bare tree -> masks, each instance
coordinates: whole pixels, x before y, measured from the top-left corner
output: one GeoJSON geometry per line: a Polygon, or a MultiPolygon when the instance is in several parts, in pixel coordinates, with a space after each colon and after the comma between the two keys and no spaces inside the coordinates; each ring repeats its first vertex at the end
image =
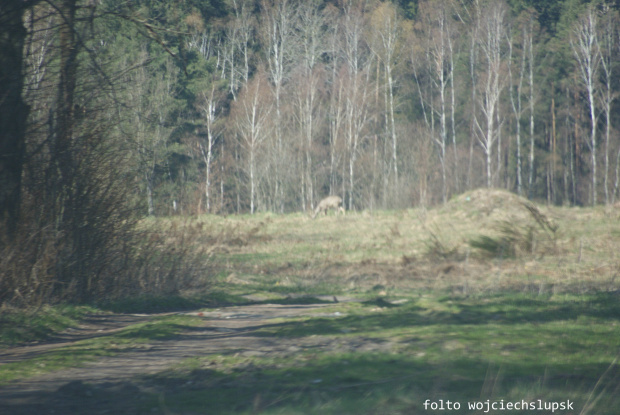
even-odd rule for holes
{"type": "MultiPolygon", "coordinates": [[[[602,86],[600,96],[600,100],[603,112],[605,115],[605,150],[604,181],[605,203],[610,203],[609,186],[608,182],[609,168],[610,139],[612,119],[611,120],[612,104],[616,97],[613,91],[614,70],[614,58],[618,52],[617,47],[617,39],[619,34],[618,27],[620,23],[618,18],[618,14],[610,9],[609,5],[605,5],[599,28],[598,41],[598,48],[600,52],[600,61],[602,72],[602,86]]],[[[612,204],[615,197],[615,190],[611,196],[612,204]]]]}
{"type": "Polygon", "coordinates": [[[578,66],[579,74],[587,92],[591,127],[590,132],[590,138],[588,144],[591,153],[592,171],[592,178],[591,201],[594,206],[597,202],[597,139],[596,135],[597,131],[597,120],[595,104],[595,88],[596,76],[601,60],[598,46],[597,33],[598,19],[596,15],[596,11],[590,6],[582,16],[573,30],[570,41],[578,66]]]}
{"type": "Polygon", "coordinates": [[[449,80],[453,76],[450,58],[450,34],[448,28],[450,16],[449,18],[446,2],[442,2],[438,5],[434,3],[425,3],[426,7],[422,8],[428,36],[427,43],[427,51],[431,90],[434,91],[429,99],[434,110],[433,120],[436,114],[439,119],[439,137],[431,133],[432,138],[439,150],[439,158],[441,167],[442,187],[442,203],[447,203],[446,151],[448,138],[447,119],[447,91],[449,80]],[[435,100],[439,101],[435,106],[435,100]]]}
{"type": "Polygon", "coordinates": [[[261,33],[267,54],[267,60],[271,82],[274,86],[273,91],[275,99],[275,142],[274,173],[275,197],[279,199],[276,203],[280,212],[284,207],[284,191],[282,183],[283,156],[284,152],[283,133],[282,99],[283,87],[291,69],[292,60],[294,17],[295,10],[288,0],[263,0],[262,5],[261,24],[263,28],[261,33]]]}
{"type": "Polygon", "coordinates": [[[252,41],[255,36],[255,22],[250,10],[251,6],[248,0],[233,0],[232,4],[236,18],[231,19],[225,27],[224,36],[221,42],[218,52],[218,67],[221,68],[220,78],[228,80],[228,88],[234,100],[240,87],[248,82],[250,71],[250,64],[252,41]]]}
{"type": "MultiPolygon", "coordinates": [[[[339,73],[334,66],[331,81],[331,87],[329,101],[329,110],[328,114],[329,120],[329,143],[330,165],[330,181],[329,185],[330,193],[334,193],[337,185],[338,170],[342,160],[344,159],[344,153],[342,149],[344,119],[345,107],[345,85],[343,72],[344,68],[339,73]]],[[[344,183],[344,177],[341,177],[341,184],[344,183]]]]}
{"type": "Polygon", "coordinates": [[[534,106],[535,102],[533,69],[534,65],[533,40],[533,18],[530,22],[530,28],[528,32],[524,34],[526,38],[525,41],[525,48],[528,54],[529,94],[529,117],[530,115],[529,130],[530,146],[528,180],[528,198],[532,198],[533,184],[534,163],[535,157],[535,147],[534,145],[535,139],[534,135],[535,125],[534,106]]]}
{"type": "Polygon", "coordinates": [[[243,63],[243,69],[241,77],[245,85],[249,82],[250,67],[250,60],[252,53],[250,49],[253,44],[253,40],[256,35],[256,24],[255,17],[253,17],[251,9],[252,3],[246,0],[245,0],[240,7],[240,12],[237,6],[235,8],[235,12],[238,20],[240,20],[239,25],[239,36],[241,40],[238,47],[242,57],[243,63]]]}
{"type": "Polygon", "coordinates": [[[347,2],[344,9],[343,22],[343,38],[342,51],[346,69],[345,80],[345,94],[344,128],[348,151],[349,205],[349,210],[353,209],[356,190],[355,185],[355,167],[358,155],[359,147],[363,138],[363,132],[369,117],[368,111],[369,81],[368,51],[363,38],[363,27],[364,21],[363,10],[358,6],[347,2]]]}
{"type": "Polygon", "coordinates": [[[465,26],[470,28],[469,45],[469,73],[471,81],[471,107],[472,105],[470,124],[470,137],[469,154],[466,183],[467,188],[472,187],[472,169],[474,158],[473,154],[476,132],[477,117],[475,108],[477,100],[477,87],[479,80],[479,75],[477,70],[478,64],[478,45],[482,30],[482,6],[479,0],[474,0],[469,8],[466,2],[461,1],[461,8],[458,13],[459,19],[465,26]]]}
{"type": "Polygon", "coordinates": [[[324,93],[325,74],[319,58],[327,51],[326,42],[326,23],[324,15],[319,11],[318,0],[299,3],[294,21],[295,35],[295,43],[298,47],[299,62],[292,85],[293,115],[301,141],[300,146],[303,150],[303,164],[301,181],[302,209],[306,211],[306,202],[310,208],[314,208],[315,178],[315,170],[313,164],[313,158],[314,140],[320,126],[322,114],[320,103],[324,93]]]}
{"type": "Polygon", "coordinates": [[[314,140],[320,127],[321,118],[322,118],[321,104],[323,92],[324,76],[322,68],[318,66],[308,74],[303,70],[298,73],[295,78],[297,87],[293,90],[293,114],[301,141],[300,146],[303,150],[304,158],[302,172],[303,176],[301,181],[302,185],[302,195],[306,195],[302,200],[302,207],[305,211],[307,201],[311,210],[314,206],[314,196],[315,188],[314,183],[316,174],[313,163],[314,140]]]}
{"type": "MultiPolygon", "coordinates": [[[[339,21],[339,11],[329,8],[326,14],[326,22],[331,28],[328,35],[328,52],[332,58],[330,64],[330,78],[327,82],[330,84],[329,93],[329,104],[327,114],[329,129],[329,156],[330,160],[329,189],[329,193],[333,195],[338,184],[338,174],[340,162],[344,159],[344,154],[341,148],[343,123],[344,117],[344,82],[342,82],[343,77],[340,73],[344,70],[344,66],[340,63],[345,60],[338,52],[342,50],[341,39],[342,28],[339,21]]],[[[343,196],[344,194],[344,177],[340,177],[340,183],[343,187],[343,196]]]]}
{"type": "Polygon", "coordinates": [[[226,27],[221,53],[222,53],[222,59],[218,59],[221,69],[220,78],[228,80],[228,84],[229,90],[234,99],[236,99],[236,93],[240,86],[238,78],[237,61],[237,53],[238,43],[240,42],[239,35],[238,19],[232,19],[226,27]]]}
{"type": "MultiPolygon", "coordinates": [[[[516,174],[517,188],[517,192],[520,196],[523,191],[522,166],[522,156],[521,151],[522,147],[521,138],[521,118],[523,111],[522,104],[523,84],[526,68],[527,52],[526,54],[527,47],[532,38],[528,36],[528,29],[531,27],[528,21],[522,27],[522,35],[520,38],[508,39],[509,53],[509,63],[508,67],[509,73],[509,84],[510,100],[514,115],[515,124],[516,146],[516,164],[517,169],[516,174]],[[513,62],[513,44],[520,39],[521,53],[520,61],[518,65],[519,70],[518,75],[518,80],[515,85],[512,73],[512,68],[516,62],[513,62]]],[[[533,16],[529,15],[529,20],[533,19],[533,16]]]]}
{"type": "Polygon", "coordinates": [[[203,112],[207,136],[205,142],[199,140],[198,145],[205,164],[205,188],[206,208],[209,212],[211,208],[210,198],[211,176],[211,168],[213,160],[214,149],[217,141],[221,133],[218,123],[219,111],[219,100],[216,94],[215,85],[212,85],[210,92],[203,92],[203,102],[200,108],[203,112]]]}
{"type": "Polygon", "coordinates": [[[318,0],[303,1],[296,5],[297,9],[293,24],[294,29],[293,36],[297,38],[295,42],[301,57],[301,65],[308,73],[319,63],[322,56],[328,51],[326,35],[327,26],[326,18],[319,9],[320,5],[318,0]]]}
{"type": "MultiPolygon", "coordinates": [[[[454,156],[454,173],[455,189],[458,193],[460,189],[459,180],[459,167],[457,151],[455,114],[456,110],[455,95],[455,64],[454,62],[456,37],[460,31],[457,23],[452,19],[446,19],[446,38],[448,43],[449,65],[449,72],[451,99],[451,121],[452,141],[454,156]]],[[[448,10],[452,11],[457,9],[450,2],[448,10]]]]}
{"type": "Polygon", "coordinates": [[[270,101],[271,90],[264,74],[260,73],[255,76],[242,90],[238,99],[233,105],[232,113],[234,130],[238,137],[247,157],[247,172],[250,182],[250,211],[253,215],[255,211],[255,203],[257,187],[257,153],[266,139],[269,135],[269,124],[272,108],[270,101]]]}
{"type": "Polygon", "coordinates": [[[488,6],[482,22],[483,36],[479,44],[486,69],[480,80],[480,91],[477,104],[484,119],[484,125],[480,125],[478,118],[475,118],[478,141],[484,151],[486,159],[486,177],[487,187],[492,187],[492,158],[494,146],[498,142],[499,134],[501,127],[501,122],[499,114],[500,108],[500,98],[504,85],[503,63],[504,65],[503,47],[505,24],[504,19],[506,11],[504,3],[493,3],[488,6]]]}
{"type": "Polygon", "coordinates": [[[385,126],[387,134],[391,140],[391,165],[394,177],[395,188],[398,189],[398,144],[394,114],[395,109],[394,84],[394,67],[398,61],[400,50],[400,39],[402,31],[401,24],[401,20],[395,6],[386,2],[379,5],[373,12],[371,19],[371,23],[375,38],[372,43],[373,51],[376,55],[383,66],[385,77],[385,85],[386,121],[385,126]]]}

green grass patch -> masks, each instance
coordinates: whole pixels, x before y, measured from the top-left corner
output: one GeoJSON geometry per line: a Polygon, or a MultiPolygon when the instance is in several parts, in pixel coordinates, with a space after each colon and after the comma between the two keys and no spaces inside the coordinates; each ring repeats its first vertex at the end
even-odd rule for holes
{"type": "MultiPolygon", "coordinates": [[[[316,317],[274,322],[255,331],[252,335],[292,341],[295,351],[289,353],[217,355],[190,360],[186,365],[150,378],[154,382],[166,387],[166,406],[173,412],[228,414],[373,414],[380,413],[401,414],[444,413],[423,410],[425,399],[458,402],[465,408],[467,402],[481,401],[532,402],[539,400],[551,402],[571,401],[577,413],[592,404],[589,414],[614,415],[620,402],[620,372],[614,362],[619,352],[620,332],[618,302],[612,293],[581,296],[567,295],[546,297],[506,293],[501,295],[462,297],[428,294],[416,300],[397,305],[378,300],[352,304],[336,304],[320,311],[324,314],[338,309],[343,316],[316,317]],[[377,345],[377,350],[367,350],[368,343],[377,345]]],[[[532,413],[528,411],[510,411],[516,414],[532,413]]],[[[466,410],[450,413],[475,413],[466,410]]]]}
{"type": "Polygon", "coordinates": [[[190,328],[202,324],[202,319],[196,317],[175,315],[156,317],[147,322],[131,325],[112,334],[97,336],[89,339],[77,341],[71,344],[45,351],[34,353],[28,358],[11,362],[6,362],[0,365],[0,385],[9,383],[13,380],[26,378],[70,367],[79,367],[86,363],[104,356],[112,356],[125,351],[145,348],[148,343],[153,341],[170,339],[190,328]]]}
{"type": "Polygon", "coordinates": [[[0,313],[0,348],[12,346],[28,342],[39,341],[47,339],[54,334],[69,327],[77,325],[80,320],[89,314],[99,313],[100,311],[92,307],[84,306],[61,305],[57,306],[45,306],[35,312],[28,310],[6,310],[0,313]]]}
{"type": "Polygon", "coordinates": [[[117,313],[158,313],[219,307],[234,304],[240,305],[252,302],[241,296],[220,290],[205,293],[182,296],[152,296],[128,297],[91,306],[62,305],[46,306],[34,311],[21,309],[5,310],[0,313],[0,348],[10,347],[31,342],[39,342],[48,340],[58,333],[70,327],[77,327],[82,320],[90,315],[112,312],[117,313]]]}
{"type": "Polygon", "coordinates": [[[91,342],[85,342],[78,345],[64,347],[29,358],[25,360],[5,363],[0,366],[0,385],[5,385],[16,379],[22,379],[66,368],[82,366],[85,362],[92,361],[103,356],[111,356],[116,353],[115,349],[124,345],[116,343],[100,342],[94,344],[91,342]]]}

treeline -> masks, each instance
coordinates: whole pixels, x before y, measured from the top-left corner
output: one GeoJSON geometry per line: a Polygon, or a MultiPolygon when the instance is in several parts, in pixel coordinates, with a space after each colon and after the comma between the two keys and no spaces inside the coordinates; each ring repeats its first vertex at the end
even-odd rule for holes
{"type": "Polygon", "coordinates": [[[276,212],[309,211],[325,194],[341,194],[348,209],[398,208],[443,203],[453,194],[481,186],[501,187],[549,203],[582,205],[614,202],[618,196],[620,154],[617,105],[619,45],[617,5],[613,3],[572,1],[551,2],[443,1],[414,2],[348,1],[234,1],[227,3],[183,3],[184,7],[144,2],[141,12],[158,25],[158,34],[176,45],[173,56],[144,38],[136,37],[127,25],[107,35],[106,52],[126,57],[122,64],[127,69],[122,101],[127,107],[124,133],[131,142],[129,153],[137,162],[137,181],[145,214],[272,211],[276,212]]]}
{"type": "Polygon", "coordinates": [[[310,211],[325,194],[340,194],[349,210],[396,208],[444,203],[453,195],[480,186],[501,187],[548,203],[580,205],[615,202],[619,194],[620,145],[618,4],[604,1],[457,0],[405,1],[188,0],[176,2],[157,0],[4,0],[0,6],[0,301],[44,302],[66,298],[89,301],[100,296],[150,290],[175,291],[198,264],[172,253],[186,234],[165,238],[137,223],[146,215],[310,211]]]}

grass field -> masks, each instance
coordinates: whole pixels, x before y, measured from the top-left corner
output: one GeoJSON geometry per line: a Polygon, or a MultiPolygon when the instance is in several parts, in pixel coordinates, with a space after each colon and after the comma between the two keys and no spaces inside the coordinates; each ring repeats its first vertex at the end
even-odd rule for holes
{"type": "MultiPolygon", "coordinates": [[[[166,393],[146,395],[141,407],[146,414],[153,406],[175,414],[415,414],[480,413],[614,415],[620,407],[620,372],[617,361],[620,349],[620,212],[603,207],[575,208],[534,206],[504,191],[480,190],[460,195],[441,208],[398,211],[348,212],[344,218],[331,215],[313,220],[305,215],[206,216],[190,219],[157,219],[157,227],[187,234],[209,256],[211,286],[208,293],[189,290],[168,304],[170,309],[203,307],[205,312],[229,303],[310,303],[335,296],[340,300],[320,309],[316,315],[281,319],[253,330],[251,336],[287,345],[276,352],[230,353],[191,357],[169,370],[141,379],[166,393]]],[[[85,340],[77,356],[85,361],[174,335],[200,324],[196,317],[173,315],[96,340],[85,340]]],[[[34,374],[32,361],[0,366],[0,382],[34,374]]],[[[149,300],[131,300],[98,306],[100,311],[150,311],[149,300]]],[[[2,331],[5,346],[21,339],[7,328],[5,315],[2,331]]],[[[20,338],[29,340],[46,330],[29,331],[27,323],[20,338]]],[[[47,357],[55,363],[61,350],[47,357]]]]}

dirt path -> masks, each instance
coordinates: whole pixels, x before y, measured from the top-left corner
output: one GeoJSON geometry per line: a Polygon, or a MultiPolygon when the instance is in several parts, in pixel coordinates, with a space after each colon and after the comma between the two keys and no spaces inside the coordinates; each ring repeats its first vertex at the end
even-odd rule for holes
{"type": "MultiPolygon", "coordinates": [[[[294,354],[304,347],[333,347],[333,340],[323,336],[314,336],[310,339],[289,339],[255,336],[256,329],[278,323],[273,319],[297,317],[308,314],[339,317],[340,313],[321,313],[320,309],[333,304],[287,305],[261,304],[257,305],[230,307],[211,312],[184,313],[204,317],[204,326],[194,327],[169,340],[154,341],[129,350],[123,349],[114,357],[103,357],[82,367],[62,370],[16,382],[8,386],[0,387],[0,415],[43,414],[139,414],[140,401],[153,394],[165,394],[165,385],[155,384],[146,380],[146,376],[156,374],[174,366],[183,360],[192,357],[202,357],[217,354],[235,354],[251,356],[284,355],[294,354]]],[[[84,339],[105,336],[133,324],[148,321],[154,317],[150,315],[113,315],[109,316],[94,316],[79,327],[62,333],[54,342],[9,349],[0,353],[0,364],[31,358],[84,339]]],[[[164,405],[150,409],[149,414],[168,413],[164,405]]],[[[359,343],[347,347],[376,347],[359,343]]]]}

